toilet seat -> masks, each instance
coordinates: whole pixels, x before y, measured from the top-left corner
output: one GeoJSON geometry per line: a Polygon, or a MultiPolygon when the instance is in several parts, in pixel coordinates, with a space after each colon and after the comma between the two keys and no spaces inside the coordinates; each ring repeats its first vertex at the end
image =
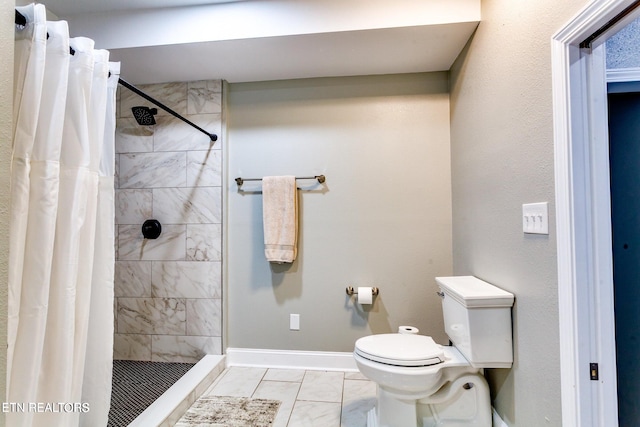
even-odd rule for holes
{"type": "Polygon", "coordinates": [[[357,340],[355,346],[355,353],[368,360],[394,366],[409,367],[431,366],[444,362],[445,358],[442,346],[438,345],[431,337],[422,335],[410,334],[382,334],[367,336],[357,340]]]}

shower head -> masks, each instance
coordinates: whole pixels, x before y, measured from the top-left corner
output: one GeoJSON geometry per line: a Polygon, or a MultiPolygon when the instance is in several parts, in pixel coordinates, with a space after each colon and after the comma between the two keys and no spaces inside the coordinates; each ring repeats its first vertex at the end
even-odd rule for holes
{"type": "Polygon", "coordinates": [[[144,106],[132,106],[132,112],[135,119],[139,125],[147,126],[151,125],[155,125],[156,123],[154,116],[159,111],[155,108],[151,108],[144,106]]]}

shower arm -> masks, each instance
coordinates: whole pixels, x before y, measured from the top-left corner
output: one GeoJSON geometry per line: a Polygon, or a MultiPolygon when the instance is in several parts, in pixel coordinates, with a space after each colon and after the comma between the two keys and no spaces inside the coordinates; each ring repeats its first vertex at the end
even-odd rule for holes
{"type": "Polygon", "coordinates": [[[119,84],[120,84],[133,92],[149,101],[172,115],[177,118],[183,121],[208,136],[213,143],[217,140],[217,135],[212,133],[208,132],[189,120],[179,114],[167,106],[156,100],[139,89],[127,82],[121,78],[119,78],[119,84]]]}

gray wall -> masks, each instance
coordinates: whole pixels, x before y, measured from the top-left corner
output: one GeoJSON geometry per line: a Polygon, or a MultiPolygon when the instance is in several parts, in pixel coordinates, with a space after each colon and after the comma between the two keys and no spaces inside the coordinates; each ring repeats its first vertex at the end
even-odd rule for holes
{"type": "Polygon", "coordinates": [[[142,90],[220,138],[212,148],[208,137],[159,109],[155,126],[139,126],[132,117],[131,106],[152,104],[125,88],[119,90],[116,141],[118,173],[116,192],[117,256],[115,272],[116,320],[115,324],[114,357],[118,359],[178,362],[195,362],[206,354],[222,354],[222,317],[221,268],[222,203],[221,180],[222,155],[221,146],[221,80],[139,86],[142,90]],[[162,233],[157,240],[144,240],[141,233],[141,224],[152,217],[162,223],[162,233]]]}
{"type": "MultiPolygon", "coordinates": [[[[9,186],[10,176],[10,165],[12,141],[12,118],[13,64],[14,28],[9,22],[13,22],[14,11],[13,13],[14,1],[0,0],[0,19],[3,23],[0,27],[0,348],[7,349],[7,300],[8,278],[9,222],[9,214],[10,192],[9,186]]],[[[0,351],[0,396],[6,396],[6,373],[7,358],[6,351],[0,351]]],[[[5,414],[0,412],[0,427],[5,425],[5,414]]]]}
{"type": "Polygon", "coordinates": [[[228,346],[296,350],[351,351],[356,338],[373,333],[395,332],[399,325],[414,325],[440,342],[446,342],[434,277],[451,273],[451,204],[449,157],[449,104],[447,73],[316,79],[231,85],[229,97],[229,125],[228,273],[226,280],[228,303],[228,346]],[[292,265],[270,265],[264,258],[260,184],[246,183],[240,192],[232,178],[277,175],[311,176],[323,173],[328,178],[325,186],[313,181],[300,181],[300,238],[298,258],[292,265]],[[363,308],[345,295],[345,286],[379,286],[380,295],[372,306],[363,308]],[[288,331],[290,313],[300,314],[301,331],[288,331]]]}
{"type": "Polygon", "coordinates": [[[446,343],[434,277],[451,274],[451,213],[448,73],[316,79],[230,85],[228,125],[228,273],[225,280],[228,303],[228,347],[297,350],[352,351],[356,338],[373,333],[396,332],[399,325],[415,325],[439,342],[446,343]],[[264,258],[260,184],[246,183],[240,192],[232,178],[290,174],[305,176],[323,173],[327,178],[326,185],[300,180],[300,237],[298,258],[291,266],[271,265],[264,258]],[[345,295],[345,286],[378,286],[381,292],[374,305],[363,309],[345,295]],[[300,314],[301,331],[289,331],[289,314],[300,314]]]}
{"type": "Polygon", "coordinates": [[[513,312],[515,362],[512,370],[490,370],[488,376],[497,409],[509,426],[561,425],[561,420],[555,219],[550,38],[585,4],[585,0],[518,2],[503,0],[482,1],[482,20],[474,36],[453,66],[451,73],[451,120],[453,219],[453,263],[455,275],[472,274],[514,293],[516,302],[513,312]],[[550,201],[550,236],[524,235],[522,231],[522,203],[550,201]]]}

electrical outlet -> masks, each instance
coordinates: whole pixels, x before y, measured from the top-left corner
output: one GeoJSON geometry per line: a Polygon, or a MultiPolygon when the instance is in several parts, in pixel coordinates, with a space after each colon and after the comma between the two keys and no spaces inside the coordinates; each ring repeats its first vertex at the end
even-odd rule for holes
{"type": "Polygon", "coordinates": [[[298,314],[290,314],[290,330],[300,330],[300,315],[298,314]]]}
{"type": "Polygon", "coordinates": [[[548,202],[541,202],[543,203],[522,204],[523,226],[523,232],[529,234],[542,234],[549,235],[548,206],[548,202]]]}

